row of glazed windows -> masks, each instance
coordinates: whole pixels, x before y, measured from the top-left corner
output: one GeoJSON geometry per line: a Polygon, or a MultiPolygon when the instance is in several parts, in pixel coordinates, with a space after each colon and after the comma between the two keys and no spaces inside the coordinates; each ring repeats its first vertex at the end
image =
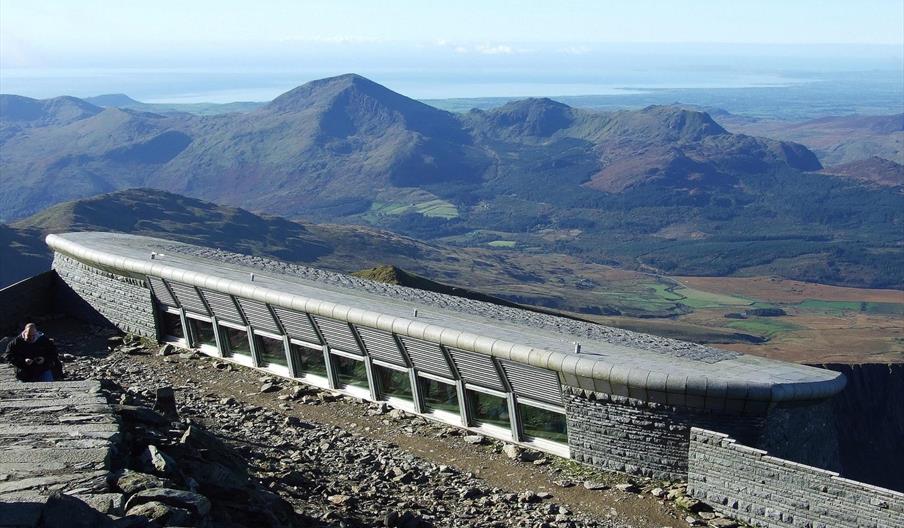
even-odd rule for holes
{"type": "Polygon", "coordinates": [[[319,345],[222,321],[173,308],[161,310],[162,333],[166,338],[245,365],[266,369],[276,374],[299,379],[316,386],[342,391],[356,397],[377,401],[385,401],[398,408],[428,416],[453,425],[468,427],[498,438],[526,443],[561,456],[569,457],[565,412],[561,407],[442,377],[319,345]]]}

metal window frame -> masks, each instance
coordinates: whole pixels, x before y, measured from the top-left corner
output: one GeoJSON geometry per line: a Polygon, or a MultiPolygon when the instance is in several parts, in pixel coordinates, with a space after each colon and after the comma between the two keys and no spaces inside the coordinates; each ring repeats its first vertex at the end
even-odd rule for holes
{"type": "Polygon", "coordinates": [[[246,333],[246,338],[249,342],[250,356],[242,353],[236,353],[229,349],[229,342],[224,335],[222,341],[223,347],[221,351],[222,357],[230,359],[240,364],[257,368],[255,356],[256,352],[252,337],[252,331],[251,327],[225,321],[218,321],[219,326],[225,328],[229,328],[242,331],[246,333]]]}
{"type": "Polygon", "coordinates": [[[537,408],[549,412],[559,414],[567,418],[566,408],[528,398],[515,396],[515,407],[518,412],[518,416],[520,439],[519,441],[529,445],[534,445],[543,450],[552,452],[559,456],[570,458],[570,448],[567,440],[568,436],[567,421],[566,422],[566,442],[560,442],[527,435],[523,430],[523,423],[521,419],[520,405],[537,408]]]}
{"type": "Polygon", "coordinates": [[[420,389],[420,381],[417,379],[417,395],[419,403],[419,413],[453,425],[468,427],[467,422],[462,417],[463,408],[464,408],[459,380],[450,379],[445,377],[414,370],[415,372],[415,378],[423,377],[423,378],[449,385],[456,388],[456,393],[457,403],[460,411],[458,414],[448,411],[428,407],[420,389]]]}
{"type": "Polygon", "coordinates": [[[521,437],[518,433],[520,425],[520,421],[514,412],[515,406],[513,400],[513,394],[510,392],[505,392],[472,384],[463,384],[463,388],[465,393],[468,421],[468,426],[478,430],[485,431],[493,436],[521,442],[521,437]],[[498,425],[481,422],[477,419],[473,400],[467,395],[467,391],[477,392],[503,399],[505,401],[509,416],[509,427],[507,428],[498,425]]]}
{"type": "Polygon", "coordinates": [[[176,315],[179,317],[183,332],[183,339],[169,334],[164,334],[162,330],[162,316],[161,319],[161,330],[158,332],[162,338],[161,341],[165,343],[170,343],[182,347],[189,347],[189,337],[187,327],[187,323],[184,310],[180,307],[172,307],[160,304],[157,309],[163,313],[176,315]]]}
{"type": "Polygon", "coordinates": [[[194,320],[211,324],[213,328],[214,337],[215,341],[215,345],[199,344],[190,323],[188,327],[190,336],[189,346],[198,350],[208,355],[214,355],[218,357],[222,357],[221,350],[221,337],[217,327],[216,317],[211,315],[203,315],[192,312],[185,311],[185,316],[186,322],[194,320]]]}
{"type": "Polygon", "coordinates": [[[377,396],[376,401],[385,401],[394,406],[406,410],[420,413],[416,404],[418,395],[412,384],[411,376],[413,369],[374,359],[371,359],[371,368],[375,371],[376,367],[384,368],[390,370],[407,374],[412,394],[412,399],[408,400],[392,396],[386,396],[383,392],[383,387],[374,371],[373,386],[377,396]]]}
{"type": "Polygon", "coordinates": [[[293,371],[290,363],[292,363],[287,345],[287,339],[285,335],[279,334],[265,330],[253,329],[253,338],[256,346],[255,355],[257,356],[256,361],[260,368],[270,370],[279,375],[290,377],[293,371]],[[260,356],[261,350],[258,348],[263,346],[257,341],[261,338],[267,338],[282,343],[284,357],[286,360],[286,366],[276,364],[264,363],[262,354],[260,356]]]}
{"type": "Polygon", "coordinates": [[[328,362],[324,356],[324,346],[320,344],[315,344],[301,339],[291,338],[286,335],[289,349],[289,356],[292,367],[291,373],[292,377],[321,388],[331,388],[329,375],[330,367],[328,362]],[[299,366],[295,363],[295,359],[291,349],[291,345],[295,345],[307,348],[313,351],[319,351],[324,362],[324,365],[327,372],[326,376],[301,371],[299,366]]]}
{"type": "Polygon", "coordinates": [[[330,356],[329,368],[328,372],[332,372],[334,378],[331,382],[331,388],[342,391],[356,397],[364,397],[363,395],[367,393],[366,398],[376,401],[374,397],[373,380],[373,373],[366,356],[354,354],[345,351],[333,349],[326,346],[328,350],[328,356],[334,355],[361,362],[365,365],[365,372],[368,384],[368,389],[351,385],[340,385],[339,380],[338,367],[333,362],[330,356]]]}

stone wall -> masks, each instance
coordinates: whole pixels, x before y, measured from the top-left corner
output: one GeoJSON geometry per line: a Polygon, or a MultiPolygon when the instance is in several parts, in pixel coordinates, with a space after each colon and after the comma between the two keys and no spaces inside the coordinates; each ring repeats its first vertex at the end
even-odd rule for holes
{"type": "Polygon", "coordinates": [[[53,271],[47,271],[0,289],[0,337],[13,335],[19,331],[26,322],[33,317],[50,313],[52,309],[53,293],[56,275],[53,271]]]}
{"type": "Polygon", "coordinates": [[[87,322],[112,324],[123,331],[155,339],[159,338],[153,299],[151,293],[144,280],[126,277],[86,265],[72,258],[55,252],[53,266],[60,279],[56,294],[56,304],[57,308],[87,322]]]}
{"type": "Polygon", "coordinates": [[[761,435],[766,416],[731,414],[671,406],[624,397],[591,392],[571,387],[564,387],[570,452],[573,459],[598,468],[667,479],[685,480],[687,471],[690,430],[693,426],[711,427],[731,433],[749,441],[755,441],[761,435]]]}
{"type": "Polygon", "coordinates": [[[757,527],[773,528],[793,526],[818,528],[891,527],[904,527],[904,494],[839,477],[837,473],[770,456],[767,452],[740,444],[728,435],[708,430],[693,428],[690,437],[688,469],[688,494],[711,505],[719,512],[757,527]]]}

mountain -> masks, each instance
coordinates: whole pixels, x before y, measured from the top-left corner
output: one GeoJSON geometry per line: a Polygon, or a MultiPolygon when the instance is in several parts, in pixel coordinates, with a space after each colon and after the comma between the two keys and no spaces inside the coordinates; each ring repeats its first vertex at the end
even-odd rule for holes
{"type": "Polygon", "coordinates": [[[690,275],[769,273],[791,278],[876,287],[904,284],[899,232],[904,206],[900,195],[879,192],[873,184],[842,176],[815,174],[822,166],[812,151],[799,144],[733,133],[705,112],[678,106],[652,106],[640,110],[603,112],[575,108],[547,99],[517,100],[497,109],[454,114],[417,102],[358,75],[351,74],[309,82],[252,111],[208,116],[99,107],[70,100],[24,101],[8,96],[4,103],[22,110],[0,116],[0,166],[6,190],[0,197],[0,218],[10,222],[58,203],[134,187],[154,188],[257,212],[316,221],[365,224],[421,239],[464,247],[510,247],[529,252],[561,253],[632,269],[690,275]]]}
{"type": "Polygon", "coordinates": [[[107,107],[130,108],[139,107],[145,104],[132,98],[125,94],[118,93],[116,94],[104,94],[97,96],[83,98],[85,102],[101,107],[107,107]]]}
{"type": "Polygon", "coordinates": [[[153,236],[255,255],[264,255],[292,262],[315,263],[319,267],[341,271],[351,271],[371,266],[376,262],[390,262],[416,269],[424,269],[417,262],[461,260],[468,261],[466,257],[453,255],[452,250],[418,241],[389,232],[360,226],[320,224],[304,224],[273,216],[257,215],[242,209],[219,205],[154,189],[129,189],[56,205],[10,225],[0,224],[0,287],[17,281],[50,268],[50,255],[43,239],[47,234],[75,231],[110,231],[153,236]]]}
{"type": "Polygon", "coordinates": [[[865,159],[825,168],[822,172],[829,175],[842,176],[865,182],[871,183],[885,187],[904,187],[904,165],[876,156],[865,159]]]}

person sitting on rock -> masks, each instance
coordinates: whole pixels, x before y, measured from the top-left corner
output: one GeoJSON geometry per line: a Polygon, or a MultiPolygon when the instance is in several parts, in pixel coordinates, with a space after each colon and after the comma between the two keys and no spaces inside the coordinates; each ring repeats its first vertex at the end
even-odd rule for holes
{"type": "Polygon", "coordinates": [[[34,323],[28,323],[22,332],[14,340],[9,343],[5,352],[5,360],[16,367],[16,376],[19,380],[29,382],[50,382],[62,377],[62,370],[55,344],[46,335],[39,331],[34,323]]]}

